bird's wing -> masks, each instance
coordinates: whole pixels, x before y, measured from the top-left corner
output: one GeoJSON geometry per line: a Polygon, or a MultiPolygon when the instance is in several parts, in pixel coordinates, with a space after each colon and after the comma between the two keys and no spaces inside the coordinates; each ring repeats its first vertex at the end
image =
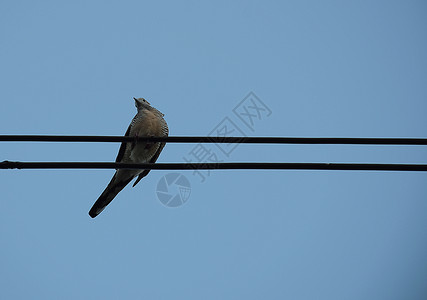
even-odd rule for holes
{"type": "MultiPolygon", "coordinates": [[[[115,161],[117,162],[121,162],[122,158],[123,159],[125,152],[127,142],[122,142],[120,147],[119,150],[118,154],[115,161]]],[[[125,137],[128,137],[130,135],[130,131],[132,124],[130,124],[125,134],[125,137]]]]}
{"type": "MultiPolygon", "coordinates": [[[[161,152],[165,145],[165,143],[161,143],[161,144],[157,151],[150,161],[148,162],[151,163],[155,163],[159,156],[161,152]]],[[[138,177],[135,181],[132,187],[133,187],[143,178],[148,175],[148,173],[152,170],[144,170],[138,177]]]]}

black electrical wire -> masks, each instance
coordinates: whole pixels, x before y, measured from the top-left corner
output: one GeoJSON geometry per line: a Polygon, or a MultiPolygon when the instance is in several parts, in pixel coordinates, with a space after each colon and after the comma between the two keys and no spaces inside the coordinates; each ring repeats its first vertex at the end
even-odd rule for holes
{"type": "MultiPolygon", "coordinates": [[[[370,164],[348,163],[230,163],[167,163],[145,164],[134,164],[103,162],[20,162],[2,161],[0,165],[0,169],[152,169],[171,170],[222,169],[247,169],[306,170],[352,170],[375,171],[427,171],[427,165],[419,164],[370,164]]],[[[17,142],[136,142],[198,143],[247,143],[270,144],[337,144],[360,145],[427,145],[427,138],[422,138],[315,138],[293,137],[226,137],[192,136],[146,137],[102,136],[75,136],[53,135],[0,135],[0,141],[17,142]]]]}
{"type": "Polygon", "coordinates": [[[8,161],[4,161],[0,163],[0,169],[141,169],[164,170],[194,170],[198,169],[213,170],[213,169],[222,170],[238,169],[243,170],[253,169],[262,170],[349,170],[372,171],[427,171],[427,164],[371,164],[349,163],[251,163],[247,162],[241,163],[174,163],[149,163],[143,164],[123,163],[101,162],[30,162],[8,161]]]}
{"type": "Polygon", "coordinates": [[[356,138],[316,137],[312,138],[306,137],[221,137],[199,136],[180,136],[158,137],[135,137],[113,136],[77,136],[55,135],[0,135],[0,141],[15,142],[133,142],[137,141],[142,142],[156,142],[179,143],[239,143],[274,144],[337,144],[360,145],[427,145],[427,138],[356,138]]]}

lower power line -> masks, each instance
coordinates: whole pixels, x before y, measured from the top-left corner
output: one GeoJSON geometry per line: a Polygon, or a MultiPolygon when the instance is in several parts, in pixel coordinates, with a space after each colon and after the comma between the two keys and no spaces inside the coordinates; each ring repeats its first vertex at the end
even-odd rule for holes
{"type": "Polygon", "coordinates": [[[302,170],[348,170],[371,171],[427,171],[427,164],[403,164],[349,163],[276,163],[254,162],[207,163],[146,163],[142,164],[128,163],[102,162],[30,162],[8,161],[4,161],[0,163],[0,169],[140,169],[163,170],[194,170],[198,169],[213,170],[302,170]]]}

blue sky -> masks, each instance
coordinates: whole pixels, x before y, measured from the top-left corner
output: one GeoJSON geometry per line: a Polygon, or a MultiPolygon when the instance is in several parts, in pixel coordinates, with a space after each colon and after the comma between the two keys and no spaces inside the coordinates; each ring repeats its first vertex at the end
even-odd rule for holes
{"type": "MultiPolygon", "coordinates": [[[[4,134],[123,135],[136,111],[131,97],[144,97],[165,114],[172,135],[208,135],[228,117],[246,136],[356,137],[427,137],[427,4],[423,1],[190,1],[149,3],[141,1],[14,1],[3,4],[0,13],[0,65],[1,95],[0,128],[4,134]],[[232,110],[252,91],[272,113],[255,119],[253,128],[247,127],[232,110]]],[[[191,182],[191,196],[183,206],[168,209],[156,198],[157,183],[170,171],[154,171],[134,188],[126,187],[99,217],[92,219],[86,213],[112,177],[113,170],[4,170],[0,172],[2,195],[0,202],[0,298],[7,299],[131,299],[425,299],[427,292],[427,173],[327,171],[203,171],[206,180],[188,170],[180,172],[191,182]]],[[[223,161],[415,163],[427,163],[427,148],[416,146],[239,145],[228,156],[211,144],[210,151],[223,161]]],[[[119,144],[55,143],[0,143],[1,160],[40,161],[114,161],[119,144]]],[[[189,144],[167,144],[158,162],[183,162],[197,145],[189,144]]]]}

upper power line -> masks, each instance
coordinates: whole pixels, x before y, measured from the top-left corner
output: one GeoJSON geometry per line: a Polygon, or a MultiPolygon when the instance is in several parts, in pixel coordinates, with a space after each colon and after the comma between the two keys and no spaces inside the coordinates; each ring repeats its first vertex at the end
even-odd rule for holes
{"type": "Polygon", "coordinates": [[[133,142],[137,141],[142,142],[156,142],[179,143],[242,143],[265,144],[334,144],[357,145],[427,145],[427,138],[348,138],[326,137],[221,137],[199,136],[180,136],[158,137],[136,137],[114,136],[78,136],[56,135],[0,135],[0,141],[21,142],[133,142]]]}

